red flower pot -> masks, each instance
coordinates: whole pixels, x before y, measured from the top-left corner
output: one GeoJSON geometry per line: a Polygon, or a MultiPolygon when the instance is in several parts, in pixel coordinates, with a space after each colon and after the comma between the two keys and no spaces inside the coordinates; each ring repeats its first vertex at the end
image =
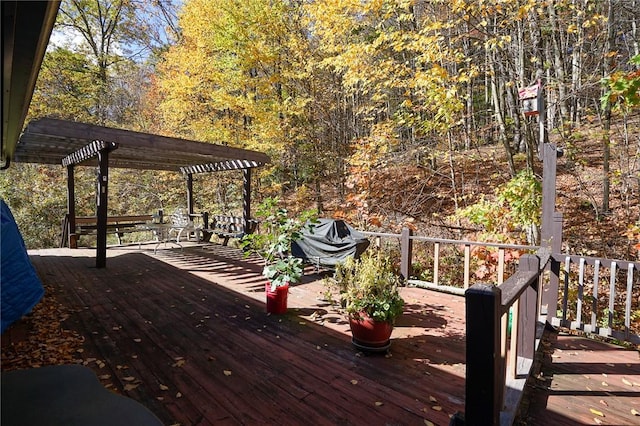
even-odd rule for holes
{"type": "Polygon", "coordinates": [[[381,321],[375,321],[365,313],[361,313],[358,318],[349,317],[349,322],[353,337],[352,342],[358,349],[377,351],[375,350],[386,350],[390,344],[390,338],[393,328],[392,323],[381,321]]]}
{"type": "Polygon", "coordinates": [[[287,301],[289,286],[288,284],[283,286],[277,287],[274,292],[271,289],[271,283],[267,282],[265,287],[266,293],[266,309],[267,313],[276,314],[283,314],[287,312],[287,301]]]}

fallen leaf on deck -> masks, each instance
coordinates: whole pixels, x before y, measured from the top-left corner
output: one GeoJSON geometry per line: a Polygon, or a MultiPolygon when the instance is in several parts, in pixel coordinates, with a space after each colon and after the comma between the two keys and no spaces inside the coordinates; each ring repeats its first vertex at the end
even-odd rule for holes
{"type": "Polygon", "coordinates": [[[164,400],[164,397],[156,397],[157,400],[162,401],[164,400]]]}
{"type": "Polygon", "coordinates": [[[442,409],[442,407],[440,406],[433,406],[432,409],[436,411],[441,411],[442,409]]]}
{"type": "Polygon", "coordinates": [[[163,384],[159,384],[161,385],[159,386],[161,390],[165,391],[169,389],[169,387],[163,384]]]}
{"type": "Polygon", "coordinates": [[[433,396],[429,396],[430,403],[431,402],[435,403],[437,402],[437,398],[436,398],[433,396]]]}
{"type": "Polygon", "coordinates": [[[183,395],[179,392],[177,392],[175,396],[177,398],[181,398],[182,396],[183,395]]]}
{"type": "Polygon", "coordinates": [[[629,386],[633,386],[633,384],[629,381],[627,379],[623,378],[622,381],[625,384],[629,386]]]}
{"type": "Polygon", "coordinates": [[[607,387],[608,385],[608,383],[603,381],[602,383],[602,387],[603,386],[607,387]]]}
{"type": "Polygon", "coordinates": [[[125,385],[124,388],[125,391],[129,391],[134,389],[138,387],[140,385],[136,384],[133,384],[129,383],[125,385]]]}
{"type": "Polygon", "coordinates": [[[129,381],[129,382],[137,380],[134,378],[136,377],[128,376],[127,377],[123,377],[124,382],[125,381],[129,381]]]}
{"type": "Polygon", "coordinates": [[[179,359],[178,361],[171,366],[175,367],[181,367],[187,362],[183,359],[179,359]]]}
{"type": "Polygon", "coordinates": [[[597,415],[601,417],[604,417],[604,413],[603,413],[600,411],[596,410],[592,408],[590,408],[590,412],[593,414],[597,415]]]}
{"type": "Polygon", "coordinates": [[[355,385],[358,384],[358,380],[353,379],[352,381],[351,379],[351,384],[355,385]]]}
{"type": "Polygon", "coordinates": [[[603,423],[602,422],[601,420],[597,418],[593,418],[593,419],[595,423],[595,424],[599,425],[603,423]]]}
{"type": "Polygon", "coordinates": [[[112,376],[109,374],[105,374],[98,377],[102,380],[106,380],[110,378],[112,376]]]}
{"type": "Polygon", "coordinates": [[[606,401],[602,400],[598,401],[605,406],[608,406],[608,403],[606,401]]]}
{"type": "Polygon", "coordinates": [[[382,406],[383,404],[382,402],[378,401],[376,401],[375,404],[377,406],[382,406]]]}
{"type": "Polygon", "coordinates": [[[134,340],[134,342],[139,343],[141,342],[141,339],[140,338],[136,338],[132,340],[134,340]]]}
{"type": "Polygon", "coordinates": [[[425,425],[430,426],[435,426],[434,423],[428,420],[424,419],[424,421],[425,425]]]}
{"type": "Polygon", "coordinates": [[[232,373],[232,371],[228,370],[223,370],[223,372],[225,375],[226,376],[230,376],[232,373]]]}
{"type": "Polygon", "coordinates": [[[635,416],[640,416],[640,412],[639,412],[636,410],[635,409],[631,409],[631,414],[635,416]]]}

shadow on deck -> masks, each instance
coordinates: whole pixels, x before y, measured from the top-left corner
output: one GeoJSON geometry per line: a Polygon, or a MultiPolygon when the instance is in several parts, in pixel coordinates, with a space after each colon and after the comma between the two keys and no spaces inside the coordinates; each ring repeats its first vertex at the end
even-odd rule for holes
{"type": "Polygon", "coordinates": [[[166,424],[199,425],[226,424],[425,424],[425,419],[437,425],[447,425],[451,414],[464,409],[464,299],[407,287],[403,290],[408,309],[394,330],[393,342],[388,354],[365,355],[352,348],[347,322],[328,304],[322,301],[323,287],[320,275],[309,275],[289,292],[289,314],[271,317],[264,312],[264,282],[260,274],[261,266],[232,249],[214,245],[168,250],[110,250],[106,269],[95,269],[91,251],[52,250],[32,253],[31,259],[43,280],[56,291],[58,299],[73,312],[64,325],[83,334],[86,343],[82,356],[105,384],[147,406],[166,424]]]}
{"type": "MultiPolygon", "coordinates": [[[[391,348],[387,354],[365,354],[353,349],[346,320],[323,299],[322,277],[309,270],[302,283],[290,289],[288,314],[274,317],[264,312],[264,281],[260,275],[261,265],[232,248],[210,245],[167,250],[135,247],[108,250],[107,268],[95,269],[93,250],[44,250],[31,253],[31,259],[42,279],[72,313],[64,325],[84,336],[83,361],[97,373],[103,384],[146,405],[167,425],[260,424],[397,425],[449,424],[449,416],[464,409],[465,344],[464,301],[462,297],[414,288],[401,289],[406,302],[405,313],[395,326],[391,348]]],[[[541,375],[530,380],[525,416],[517,424],[640,424],[630,410],[639,410],[640,368],[637,353],[600,342],[576,340],[577,336],[552,336],[546,344],[541,375]]]]}

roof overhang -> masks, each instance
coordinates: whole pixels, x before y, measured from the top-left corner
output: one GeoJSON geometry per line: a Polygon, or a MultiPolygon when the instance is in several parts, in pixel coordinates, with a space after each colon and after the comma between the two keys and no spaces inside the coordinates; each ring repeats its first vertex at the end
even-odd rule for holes
{"type": "Polygon", "coordinates": [[[60,1],[3,1],[1,2],[2,16],[3,60],[2,83],[2,138],[0,168],[6,168],[13,157],[18,139],[24,124],[37,78],[41,65],[56,18],[60,1]]]}
{"type": "Polygon", "coordinates": [[[49,118],[41,118],[30,122],[21,136],[16,147],[14,158],[15,162],[61,165],[98,166],[98,161],[95,155],[88,155],[95,150],[96,143],[109,143],[118,146],[109,153],[109,168],[116,168],[173,171],[185,173],[198,173],[259,167],[271,161],[265,153],[221,145],[101,126],[78,122],[49,118]]]}

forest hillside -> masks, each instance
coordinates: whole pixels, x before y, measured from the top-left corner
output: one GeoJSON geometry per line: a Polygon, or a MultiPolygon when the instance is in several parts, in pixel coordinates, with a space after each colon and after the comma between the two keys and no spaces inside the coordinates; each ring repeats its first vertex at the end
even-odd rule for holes
{"type": "MultiPolygon", "coordinates": [[[[420,151],[388,156],[372,173],[371,184],[365,203],[353,191],[342,197],[334,184],[323,183],[323,205],[326,215],[347,218],[361,229],[399,233],[403,225],[412,228],[416,234],[432,237],[479,241],[526,243],[521,229],[501,229],[498,237],[488,234],[486,227],[455,218],[455,212],[471,205],[482,199],[495,203],[497,190],[511,179],[501,147],[494,144],[456,153],[449,161],[435,161],[426,157],[420,151]]],[[[640,113],[629,119],[628,127],[634,129],[629,138],[636,142],[631,145],[619,144],[610,166],[616,182],[610,196],[609,212],[600,211],[603,192],[603,154],[602,133],[597,125],[589,124],[575,130],[580,139],[572,146],[551,135],[551,141],[561,147],[563,152],[557,163],[556,192],[556,211],[563,213],[563,251],[583,255],[632,260],[640,259],[640,181],[634,173],[640,160],[637,154],[640,144],[640,113]]],[[[534,171],[537,181],[542,181],[542,162],[536,159],[534,171]]],[[[289,207],[295,206],[297,198],[292,190],[285,198],[289,207]]],[[[524,156],[516,156],[516,164],[525,162],[524,156]]],[[[315,204],[307,203],[303,208],[313,208],[315,204]]]]}
{"type": "MultiPolygon", "coordinates": [[[[292,1],[252,0],[83,1],[63,0],[33,95],[27,121],[46,116],[262,151],[273,161],[254,174],[254,201],[277,195],[291,212],[317,207],[321,215],[343,217],[361,229],[396,232],[405,225],[425,236],[536,244],[539,239],[542,167],[538,155],[540,139],[538,119],[543,119],[546,140],[563,150],[557,166],[557,210],[565,214],[564,248],[574,253],[635,259],[640,236],[640,145],[638,140],[640,97],[640,9],[636,1],[578,2],[571,0],[450,0],[292,1]]],[[[14,164],[0,175],[0,194],[13,210],[29,248],[60,246],[61,226],[66,210],[65,168],[28,164],[14,164]]],[[[113,169],[109,178],[110,215],[141,214],[186,207],[184,178],[175,173],[155,173],[113,169]]],[[[241,178],[227,172],[195,178],[196,210],[217,214],[240,214],[241,178]]],[[[95,214],[95,170],[79,166],[75,178],[77,215],[95,214]]]]}

